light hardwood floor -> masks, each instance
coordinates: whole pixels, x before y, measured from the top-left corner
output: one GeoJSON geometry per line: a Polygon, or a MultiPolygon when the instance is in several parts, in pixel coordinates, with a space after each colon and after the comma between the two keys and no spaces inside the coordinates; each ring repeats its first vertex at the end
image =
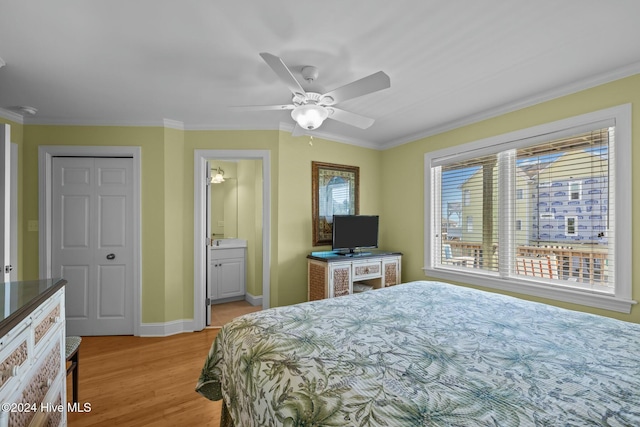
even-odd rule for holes
{"type": "MultiPolygon", "coordinates": [[[[221,403],[209,401],[195,392],[195,386],[211,344],[219,331],[211,327],[202,331],[159,338],[147,338],[127,336],[84,337],[80,349],[79,401],[81,405],[88,402],[91,406],[91,412],[68,414],[68,427],[113,426],[136,427],[140,426],[171,427],[179,426],[208,427],[219,426],[221,403]]],[[[232,318],[258,308],[238,303],[214,306],[218,324],[222,325],[232,318]]],[[[71,375],[67,379],[67,399],[71,402],[71,375]]]]}
{"type": "Polygon", "coordinates": [[[235,301],[222,304],[212,305],[211,310],[212,310],[211,317],[211,327],[220,327],[230,320],[236,317],[244,314],[261,310],[262,306],[251,306],[247,301],[241,300],[243,301],[235,301]]]}

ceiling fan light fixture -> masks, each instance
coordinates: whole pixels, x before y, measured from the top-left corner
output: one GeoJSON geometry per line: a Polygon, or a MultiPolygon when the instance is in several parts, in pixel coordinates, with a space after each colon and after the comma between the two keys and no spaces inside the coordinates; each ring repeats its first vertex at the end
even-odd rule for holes
{"type": "Polygon", "coordinates": [[[292,118],[303,128],[309,130],[313,130],[318,128],[328,116],[328,113],[327,109],[321,106],[313,104],[306,104],[295,108],[291,114],[292,118]]]}

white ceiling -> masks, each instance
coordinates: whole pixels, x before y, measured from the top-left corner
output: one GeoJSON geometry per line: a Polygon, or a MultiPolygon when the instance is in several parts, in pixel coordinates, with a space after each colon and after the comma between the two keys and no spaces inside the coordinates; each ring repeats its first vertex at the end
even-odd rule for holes
{"type": "Polygon", "coordinates": [[[297,74],[303,65],[314,65],[320,70],[316,91],[327,91],[381,70],[391,76],[391,88],[340,103],[339,107],[377,120],[367,131],[327,119],[316,134],[349,143],[380,148],[392,146],[531,104],[640,72],[640,1],[634,0],[321,0],[220,1],[214,0],[0,0],[0,57],[7,63],[0,71],[0,114],[14,119],[17,105],[37,107],[37,115],[25,117],[23,123],[95,125],[162,125],[165,119],[182,122],[185,129],[293,129],[289,111],[231,112],[227,106],[290,104],[291,94],[258,54],[262,51],[278,55],[297,74]]]}

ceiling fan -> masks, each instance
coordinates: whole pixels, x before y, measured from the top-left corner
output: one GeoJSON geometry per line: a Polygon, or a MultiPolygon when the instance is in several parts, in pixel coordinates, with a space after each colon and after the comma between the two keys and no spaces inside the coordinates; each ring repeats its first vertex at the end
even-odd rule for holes
{"type": "MultiPolygon", "coordinates": [[[[293,95],[291,104],[279,105],[251,106],[244,106],[230,107],[236,111],[279,110],[291,110],[291,116],[297,122],[292,134],[296,136],[304,134],[307,130],[316,130],[328,118],[363,129],[368,128],[374,123],[374,119],[363,116],[335,107],[337,103],[378,91],[390,87],[390,79],[388,75],[381,71],[373,74],[323,94],[305,91],[281,58],[269,53],[260,53],[260,55],[289,89],[293,95]]],[[[304,66],[301,71],[302,77],[309,83],[313,82],[318,76],[318,69],[313,66],[304,66]]]]}

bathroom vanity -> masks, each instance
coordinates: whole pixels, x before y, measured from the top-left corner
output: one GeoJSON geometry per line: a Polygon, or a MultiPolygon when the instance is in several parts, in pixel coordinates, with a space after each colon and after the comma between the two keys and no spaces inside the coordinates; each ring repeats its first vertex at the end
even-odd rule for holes
{"type": "Polygon", "coordinates": [[[246,292],[246,259],[247,241],[240,239],[219,239],[213,241],[211,248],[211,259],[209,267],[209,299],[212,304],[229,301],[243,298],[246,292]]]}

